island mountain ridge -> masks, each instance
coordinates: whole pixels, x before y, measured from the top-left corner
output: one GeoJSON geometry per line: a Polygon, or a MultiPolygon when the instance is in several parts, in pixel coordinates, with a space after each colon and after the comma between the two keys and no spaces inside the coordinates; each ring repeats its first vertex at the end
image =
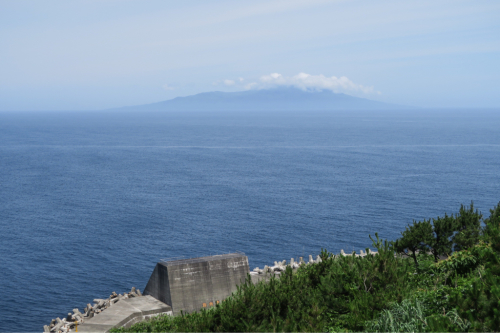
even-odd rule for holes
{"type": "Polygon", "coordinates": [[[322,111],[345,110],[385,110],[408,109],[408,106],[395,105],[352,96],[327,90],[315,91],[306,91],[296,88],[276,88],[274,89],[251,90],[236,92],[224,92],[218,91],[201,93],[184,97],[178,97],[168,100],[149,104],[116,108],[112,110],[162,111],[276,111],[322,111]]]}

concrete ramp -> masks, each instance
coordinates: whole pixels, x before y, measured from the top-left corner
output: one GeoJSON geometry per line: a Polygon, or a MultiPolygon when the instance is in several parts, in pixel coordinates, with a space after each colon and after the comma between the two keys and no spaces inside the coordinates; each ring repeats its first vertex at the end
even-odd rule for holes
{"type": "Polygon", "coordinates": [[[144,296],[122,300],[106,310],[90,319],[86,319],[84,323],[78,326],[78,333],[103,332],[107,332],[111,329],[117,327],[128,327],[136,323],[161,314],[172,315],[171,307],[150,296],[144,296]]]}
{"type": "Polygon", "coordinates": [[[160,261],[156,266],[147,284],[143,294],[150,295],[164,303],[171,305],[174,315],[182,312],[190,312],[199,310],[203,308],[209,308],[222,301],[236,291],[238,285],[245,281],[249,272],[248,258],[242,253],[227,254],[181,260],[165,261],[160,261]]]}

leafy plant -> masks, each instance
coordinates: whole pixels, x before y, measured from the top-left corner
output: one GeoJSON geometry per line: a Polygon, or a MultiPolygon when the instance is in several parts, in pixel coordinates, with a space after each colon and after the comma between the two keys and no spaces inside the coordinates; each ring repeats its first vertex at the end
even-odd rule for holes
{"type": "Polygon", "coordinates": [[[428,244],[434,257],[436,262],[438,262],[440,256],[443,255],[449,256],[452,251],[452,245],[453,243],[451,239],[454,233],[456,224],[456,220],[453,215],[449,216],[446,213],[444,217],[438,217],[432,221],[432,227],[433,237],[429,237],[428,244]]]}
{"type": "Polygon", "coordinates": [[[484,230],[483,228],[483,234],[487,237],[492,235],[488,235],[491,233],[490,228],[491,230],[490,224],[493,224],[493,228],[495,224],[496,223],[500,222],[500,202],[492,209],[490,209],[490,216],[486,219],[484,220],[485,226],[484,230]]]}
{"type": "Polygon", "coordinates": [[[426,252],[429,248],[428,244],[432,243],[432,228],[431,224],[429,220],[425,220],[422,222],[418,222],[414,221],[412,225],[408,225],[405,231],[402,232],[402,237],[395,242],[395,250],[399,253],[404,254],[413,258],[416,269],[418,267],[417,254],[419,251],[426,252]]]}
{"type": "Polygon", "coordinates": [[[470,248],[479,241],[481,227],[482,215],[478,210],[474,210],[473,201],[468,208],[462,204],[459,213],[456,218],[456,232],[451,240],[454,244],[454,251],[458,251],[470,248]]]}

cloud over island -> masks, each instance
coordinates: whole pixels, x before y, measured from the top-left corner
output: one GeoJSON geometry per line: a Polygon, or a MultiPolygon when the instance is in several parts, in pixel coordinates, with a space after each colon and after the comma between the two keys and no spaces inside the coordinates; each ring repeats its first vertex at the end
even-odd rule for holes
{"type": "Polygon", "coordinates": [[[213,83],[216,85],[220,82],[227,86],[240,86],[247,90],[254,89],[265,89],[274,88],[282,86],[299,88],[306,91],[317,90],[329,90],[336,93],[344,93],[358,95],[382,94],[371,86],[366,86],[355,83],[346,77],[344,76],[338,77],[334,76],[328,77],[321,74],[317,75],[313,75],[302,72],[293,76],[284,76],[278,73],[273,73],[261,76],[257,81],[249,82],[248,83],[242,78],[238,78],[237,80],[227,79],[213,83]]]}

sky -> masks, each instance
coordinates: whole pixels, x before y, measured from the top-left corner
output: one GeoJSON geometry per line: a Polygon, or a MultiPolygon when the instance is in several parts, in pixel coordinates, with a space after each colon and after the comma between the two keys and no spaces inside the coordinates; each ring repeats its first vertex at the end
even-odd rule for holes
{"type": "Polygon", "coordinates": [[[144,0],[0,0],[0,111],[43,110],[94,110],[151,103],[208,91],[236,91],[291,86],[306,90],[329,90],[389,103],[432,108],[500,108],[500,1],[424,0],[251,0],[186,0],[180,1],[144,0]]]}

